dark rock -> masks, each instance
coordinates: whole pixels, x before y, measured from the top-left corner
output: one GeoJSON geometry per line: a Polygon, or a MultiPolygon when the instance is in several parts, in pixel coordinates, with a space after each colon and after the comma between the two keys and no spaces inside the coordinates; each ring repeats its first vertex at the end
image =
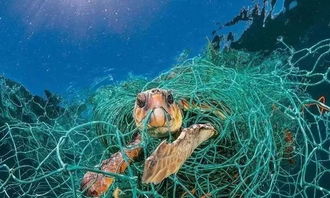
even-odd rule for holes
{"type": "MultiPolygon", "coordinates": [[[[291,9],[289,5],[294,1],[290,0],[286,0],[284,5],[285,7],[285,13],[284,11],[273,19],[269,16],[265,19],[262,12],[258,15],[253,16],[253,22],[250,26],[237,41],[231,43],[231,48],[238,49],[244,49],[250,51],[272,51],[279,47],[277,40],[278,36],[282,36],[285,43],[296,48],[301,48],[309,46],[321,40],[328,38],[330,34],[330,0],[297,0],[297,6],[291,9]]],[[[275,3],[273,0],[272,5],[275,3]]]]}
{"type": "Polygon", "coordinates": [[[40,121],[50,124],[54,121],[52,120],[63,114],[64,110],[59,104],[60,102],[59,98],[47,90],[46,97],[48,99],[35,95],[31,94],[24,86],[18,83],[4,77],[5,76],[0,76],[0,115],[0,126],[6,123],[18,122],[33,123],[40,121]]]}

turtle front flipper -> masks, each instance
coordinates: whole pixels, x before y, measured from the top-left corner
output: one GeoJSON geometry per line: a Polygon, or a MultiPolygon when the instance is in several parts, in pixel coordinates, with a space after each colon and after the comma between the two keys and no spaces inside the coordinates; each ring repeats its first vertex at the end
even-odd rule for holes
{"type": "MultiPolygon", "coordinates": [[[[123,155],[121,151],[112,154],[110,158],[102,161],[100,168],[101,171],[115,173],[123,173],[129,165],[129,163],[138,158],[141,153],[141,148],[140,144],[141,142],[141,136],[137,135],[132,142],[128,144],[128,148],[124,150],[126,156],[127,156],[128,160],[125,160],[123,155]]],[[[115,179],[104,175],[99,173],[88,171],[84,176],[81,182],[81,189],[85,195],[93,197],[98,197],[102,195],[107,192],[110,186],[111,186],[115,179]]]]}
{"type": "Polygon", "coordinates": [[[179,137],[172,143],[168,143],[164,141],[159,145],[150,157],[148,157],[145,163],[143,176],[141,181],[144,183],[152,183],[157,184],[159,183],[169,176],[175,173],[180,169],[183,164],[191,155],[194,150],[202,143],[210,138],[216,134],[214,127],[208,124],[195,124],[190,127],[183,129],[179,137]]]}

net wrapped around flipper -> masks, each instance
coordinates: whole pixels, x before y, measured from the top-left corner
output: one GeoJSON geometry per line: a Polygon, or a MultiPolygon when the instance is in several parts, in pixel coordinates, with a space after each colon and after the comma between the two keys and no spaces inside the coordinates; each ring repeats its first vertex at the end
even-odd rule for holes
{"type": "MultiPolygon", "coordinates": [[[[142,78],[132,78],[122,83],[101,88],[96,92],[86,105],[88,110],[81,110],[80,105],[63,107],[55,116],[47,116],[47,106],[41,104],[40,115],[36,117],[37,112],[31,110],[31,100],[12,97],[18,94],[12,86],[8,86],[6,81],[1,81],[1,111],[4,122],[0,129],[1,139],[0,194],[9,197],[22,197],[40,195],[47,197],[62,197],[83,196],[79,186],[85,171],[103,172],[96,166],[119,150],[123,152],[136,133],[141,133],[143,152],[142,156],[129,166],[123,174],[103,173],[116,179],[105,196],[110,196],[116,188],[120,189],[122,197],[141,197],[145,195],[151,197],[258,197],[285,196],[289,197],[322,196],[330,195],[330,188],[325,181],[330,177],[329,168],[329,151],[330,139],[328,107],[309,95],[306,90],[319,85],[326,85],[329,89],[329,63],[325,61],[330,49],[330,40],[324,40],[309,48],[288,52],[274,52],[265,58],[260,54],[232,50],[216,52],[209,48],[204,55],[189,59],[150,81],[142,78]],[[184,112],[183,128],[196,123],[211,123],[219,134],[197,148],[176,175],[171,176],[158,185],[146,185],[141,183],[144,160],[148,157],[162,140],[150,137],[147,132],[137,130],[132,115],[136,93],[156,87],[172,90],[175,100],[185,99],[196,108],[191,108],[184,112]],[[208,105],[207,109],[197,108],[202,105],[208,105]],[[225,117],[219,115],[218,110],[224,112],[225,117]],[[29,116],[33,118],[28,121],[23,116],[29,116]]],[[[174,137],[168,137],[172,142],[174,137]]]]}

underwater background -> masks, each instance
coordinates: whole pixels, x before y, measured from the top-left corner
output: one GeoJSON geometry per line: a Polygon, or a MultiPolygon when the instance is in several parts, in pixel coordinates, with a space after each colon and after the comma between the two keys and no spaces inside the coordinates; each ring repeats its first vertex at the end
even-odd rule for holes
{"type": "MultiPolygon", "coordinates": [[[[18,81],[22,83],[36,94],[42,94],[45,88],[61,94],[70,89],[79,89],[88,87],[105,79],[109,83],[126,79],[129,73],[153,77],[157,74],[168,69],[173,65],[180,54],[186,50],[191,55],[200,54],[208,39],[212,39],[212,30],[218,27],[217,22],[222,23],[228,21],[239,12],[242,7],[252,5],[251,0],[237,1],[187,1],[183,0],[175,1],[132,0],[124,1],[117,0],[109,1],[90,1],[86,0],[58,1],[46,1],[40,0],[34,1],[25,0],[21,1],[0,1],[1,25],[0,35],[2,39],[1,46],[1,74],[18,81]]],[[[237,27],[231,29],[239,34],[249,25],[243,24],[237,27]]]]}
{"type": "Polygon", "coordinates": [[[217,130],[222,130],[223,134],[197,150],[182,168],[178,175],[159,185],[146,186],[139,182],[143,169],[143,159],[147,158],[161,141],[145,136],[144,157],[130,168],[126,176],[107,175],[116,177],[116,182],[103,197],[112,197],[117,188],[121,190],[120,197],[330,197],[330,124],[329,120],[330,76],[330,0],[208,0],[202,1],[180,0],[57,0],[16,0],[10,1],[0,0],[0,114],[0,197],[83,197],[88,195],[79,186],[86,171],[95,171],[99,164],[131,141],[137,130],[131,116],[136,94],[155,87],[174,90],[176,100],[189,97],[194,104],[205,102],[218,109],[211,101],[220,101],[231,107],[230,121],[221,120],[211,113],[200,112],[196,110],[188,111],[189,119],[184,121],[184,128],[196,123],[213,121],[217,130]],[[237,133],[243,129],[249,129],[241,138],[237,133]],[[220,94],[213,94],[216,89],[227,91],[220,94]],[[293,140],[287,141],[287,134],[294,135],[293,140]],[[243,163],[248,165],[237,172],[236,167],[243,167],[243,163]],[[277,132],[275,136],[269,135],[269,131],[277,132]],[[263,160],[268,164],[260,164],[263,160]]]}

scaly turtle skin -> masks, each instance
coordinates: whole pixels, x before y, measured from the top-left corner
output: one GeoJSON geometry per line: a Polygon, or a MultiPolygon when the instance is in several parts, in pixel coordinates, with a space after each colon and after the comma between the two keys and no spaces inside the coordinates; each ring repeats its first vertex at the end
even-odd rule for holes
{"type": "MultiPolygon", "coordinates": [[[[195,124],[188,128],[182,129],[183,111],[192,108],[199,108],[204,111],[210,108],[206,105],[196,106],[189,103],[183,99],[176,103],[173,98],[171,91],[160,89],[152,89],[139,93],[137,96],[133,112],[133,115],[136,125],[141,131],[146,130],[152,137],[164,137],[176,133],[180,133],[179,137],[172,143],[162,142],[145,162],[144,171],[142,178],[142,183],[151,183],[158,184],[172,174],[176,173],[197,147],[205,141],[216,134],[215,129],[209,124],[195,124]]],[[[141,144],[141,136],[137,135],[129,145],[134,148],[124,150],[126,155],[130,160],[125,162],[121,152],[114,153],[110,158],[103,161],[100,167],[101,171],[116,173],[123,173],[126,169],[130,162],[137,158],[141,151],[140,142],[141,144]]],[[[94,172],[87,172],[84,177],[81,183],[81,188],[86,195],[96,197],[100,196],[107,191],[110,186],[114,181],[114,179],[94,172]]],[[[222,109],[213,113],[225,119],[225,114],[228,113],[228,109],[222,109]],[[221,112],[225,110],[226,112],[221,112]]]]}
{"type": "Polygon", "coordinates": [[[143,122],[150,112],[150,118],[147,124],[147,130],[150,135],[156,137],[163,137],[168,136],[169,133],[175,133],[181,128],[183,116],[179,105],[174,102],[173,96],[171,92],[166,90],[158,89],[152,89],[138,94],[133,112],[134,119],[137,126],[140,130],[144,130],[143,122]]]}
{"type": "Polygon", "coordinates": [[[144,183],[152,183],[157,184],[172,174],[177,172],[182,165],[191,154],[200,144],[208,139],[215,134],[215,130],[210,124],[196,124],[188,128],[181,129],[183,114],[181,108],[185,108],[183,104],[188,104],[183,102],[185,100],[180,100],[180,105],[174,102],[172,93],[169,91],[161,89],[152,89],[138,94],[133,112],[133,116],[137,126],[142,130],[146,129],[151,136],[158,137],[163,137],[167,136],[171,133],[181,132],[179,137],[172,143],[168,143],[164,141],[159,145],[150,157],[146,159],[142,181],[144,183]],[[146,119],[147,123],[143,123],[146,119]]]}
{"type": "MultiPolygon", "coordinates": [[[[211,111],[217,116],[222,119],[226,119],[231,112],[225,105],[218,101],[215,101],[215,109],[207,105],[203,104],[197,105],[189,103],[184,99],[179,100],[176,104],[174,100],[171,92],[163,89],[152,89],[139,93],[137,96],[133,112],[133,116],[137,127],[142,131],[146,130],[151,136],[158,137],[164,137],[170,134],[180,133],[177,139],[171,143],[164,141],[157,147],[150,157],[146,158],[142,180],[143,183],[151,183],[158,184],[172,174],[176,173],[199,145],[217,133],[211,124],[195,124],[187,128],[182,129],[183,111],[197,108],[202,111],[211,111]]],[[[138,157],[142,149],[140,145],[142,137],[138,134],[129,145],[128,149],[124,150],[125,154],[129,160],[124,160],[123,153],[119,152],[112,154],[110,158],[105,160],[101,163],[100,170],[113,173],[123,173],[132,161],[138,157]]],[[[93,172],[87,172],[84,177],[81,183],[81,188],[86,195],[96,197],[100,196],[105,193],[114,181],[114,178],[93,172]]],[[[285,140],[288,144],[286,149],[290,154],[294,148],[293,145],[294,141],[291,132],[287,131],[285,134],[285,140]]],[[[317,105],[321,113],[324,111],[330,111],[324,104],[325,98],[321,97],[318,103],[305,104],[306,106],[317,105]]],[[[290,162],[294,163],[294,159],[290,162]]]]}

